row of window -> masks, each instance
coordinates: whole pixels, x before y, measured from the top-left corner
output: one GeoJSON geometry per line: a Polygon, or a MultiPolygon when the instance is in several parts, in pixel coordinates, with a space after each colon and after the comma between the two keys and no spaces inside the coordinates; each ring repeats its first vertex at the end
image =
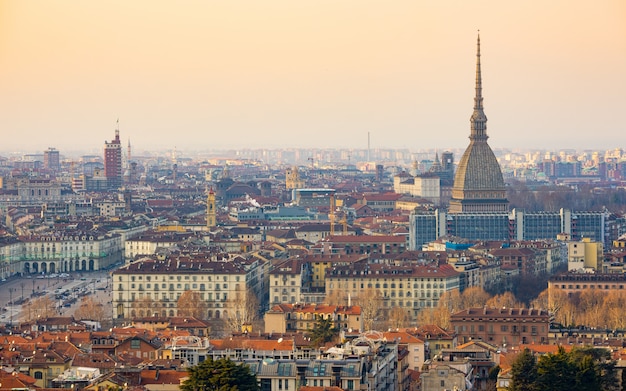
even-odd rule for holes
{"type": "MultiPolygon", "coordinates": [[[[168,280],[173,280],[175,279],[179,281],[184,280],[190,280],[197,281],[198,276],[194,275],[190,277],[189,275],[181,276],[180,275],[176,276],[170,275],[168,280]]],[[[132,282],[138,280],[143,280],[144,275],[139,275],[137,276],[133,275],[129,277],[132,282]]],[[[146,281],[151,281],[153,276],[148,275],[145,277],[146,281]]],[[[228,281],[228,276],[222,276],[223,281],[228,281]]],[[[122,275],[118,275],[118,281],[123,281],[122,275]]],[[[207,278],[208,281],[212,281],[212,276],[208,275],[207,278]]],[[[235,281],[240,281],[240,276],[235,276],[235,281]]],[[[199,280],[204,280],[205,276],[201,275],[199,280]]],[[[163,276],[162,281],[166,280],[165,276],[163,276]]],[[[219,276],[216,276],[216,282],[219,278],[219,276]]],[[[157,276],[154,281],[158,280],[157,276]]]]}
{"type": "Polygon", "coordinates": [[[601,284],[591,284],[588,286],[587,284],[583,284],[582,286],[578,284],[575,285],[571,284],[567,285],[563,284],[559,287],[562,289],[582,289],[588,289],[586,288],[593,289],[624,289],[624,285],[622,284],[617,285],[617,284],[608,285],[608,284],[603,285],[601,284]]]}
{"type": "MultiPolygon", "coordinates": [[[[153,300],[169,301],[177,301],[181,297],[181,293],[173,294],[175,293],[170,293],[168,298],[167,293],[162,293],[161,299],[159,299],[156,293],[153,300]]],[[[224,292],[221,296],[219,293],[215,293],[215,301],[228,301],[228,294],[224,292]]],[[[141,292],[137,297],[136,293],[132,292],[129,301],[134,301],[138,299],[140,300],[144,299],[144,295],[141,292]]],[[[200,299],[205,301],[205,296],[207,301],[213,301],[213,293],[209,293],[206,297],[204,293],[200,293],[200,299]]],[[[118,301],[124,301],[124,297],[123,293],[118,293],[118,301]]],[[[145,298],[148,300],[152,300],[151,292],[147,292],[145,298]]]]}
{"type": "MultiPolygon", "coordinates": [[[[473,324],[468,326],[468,325],[455,326],[455,330],[458,334],[459,331],[464,333],[468,331],[472,333],[476,332],[476,328],[473,324]]],[[[528,325],[522,325],[521,327],[517,325],[510,325],[510,332],[517,332],[528,333],[528,325]]],[[[535,335],[539,328],[543,334],[545,331],[545,326],[530,326],[530,332],[535,335]]],[[[500,332],[509,332],[509,325],[500,325],[500,332]]],[[[485,325],[477,325],[478,332],[485,332],[485,325]]],[[[494,332],[494,325],[490,323],[488,332],[494,332]]]]}
{"type": "MultiPolygon", "coordinates": [[[[207,289],[212,290],[214,285],[210,284],[184,284],[184,288],[182,284],[178,283],[177,285],[169,284],[169,290],[190,290],[190,289],[203,291],[207,289]]],[[[144,290],[143,284],[137,284],[132,283],[130,287],[132,289],[144,290]]],[[[220,288],[227,290],[228,288],[228,284],[222,284],[222,285],[215,283],[215,290],[220,290],[220,288]]],[[[159,285],[155,282],[153,289],[158,292],[159,289],[159,285]]],[[[167,283],[161,283],[161,289],[167,289],[167,283]]],[[[124,288],[123,284],[118,284],[118,290],[122,291],[124,288]]],[[[146,289],[152,289],[152,286],[149,282],[146,286],[146,289]]],[[[235,290],[239,290],[239,284],[236,283],[235,290]]]]}
{"type": "MultiPolygon", "coordinates": [[[[446,285],[442,282],[438,284],[436,283],[431,284],[429,283],[424,284],[424,283],[419,284],[415,283],[413,285],[413,289],[444,289],[446,285]]],[[[387,283],[380,284],[380,283],[371,284],[373,283],[368,283],[366,288],[370,288],[383,289],[396,289],[396,283],[387,284],[387,283]]],[[[350,283],[346,280],[345,282],[337,281],[337,287],[340,288],[343,286],[343,288],[348,288],[350,283]]],[[[357,290],[357,283],[352,281],[352,288],[357,290]]],[[[364,289],[365,285],[362,281],[359,285],[361,289],[364,289]]],[[[403,289],[403,283],[399,283],[397,288],[403,289]]],[[[330,282],[331,288],[333,288],[335,281],[330,282]]],[[[407,284],[407,289],[410,289],[410,284],[407,284]]]]}

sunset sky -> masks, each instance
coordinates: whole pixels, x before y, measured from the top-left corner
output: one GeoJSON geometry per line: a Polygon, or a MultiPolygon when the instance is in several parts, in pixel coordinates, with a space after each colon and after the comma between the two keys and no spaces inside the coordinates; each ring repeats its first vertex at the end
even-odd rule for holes
{"type": "Polygon", "coordinates": [[[367,148],[367,132],[371,132],[371,146],[418,149],[464,147],[468,143],[474,91],[476,35],[480,29],[483,75],[483,96],[492,148],[626,148],[626,0],[539,0],[517,1],[487,0],[413,0],[371,1],[367,0],[161,1],[150,0],[62,1],[0,0],[0,128],[3,135],[0,152],[39,151],[51,146],[63,150],[101,150],[104,141],[113,138],[117,117],[124,146],[129,139],[137,150],[285,147],[367,148]]]}

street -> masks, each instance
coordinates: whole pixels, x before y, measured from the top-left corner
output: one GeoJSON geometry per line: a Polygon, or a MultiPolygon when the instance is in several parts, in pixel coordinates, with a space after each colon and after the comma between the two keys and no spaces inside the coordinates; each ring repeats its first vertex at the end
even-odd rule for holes
{"type": "Polygon", "coordinates": [[[31,300],[44,296],[50,297],[57,305],[57,314],[63,316],[72,316],[81,303],[83,298],[90,297],[97,303],[101,303],[104,307],[104,311],[108,315],[112,314],[111,295],[110,270],[91,272],[75,272],[66,277],[56,276],[52,278],[45,276],[14,277],[0,283],[0,305],[2,309],[0,316],[0,323],[9,324],[16,324],[23,318],[22,311],[26,309],[24,305],[31,300]],[[68,292],[64,299],[56,299],[63,292],[68,292]],[[9,305],[10,301],[14,305],[9,305]]]}

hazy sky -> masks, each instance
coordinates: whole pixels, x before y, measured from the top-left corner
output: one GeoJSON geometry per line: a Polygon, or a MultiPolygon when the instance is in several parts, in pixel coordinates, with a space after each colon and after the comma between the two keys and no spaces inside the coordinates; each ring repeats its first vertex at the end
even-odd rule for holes
{"type": "Polygon", "coordinates": [[[163,148],[192,149],[276,147],[367,147],[367,132],[371,133],[371,147],[403,147],[411,149],[464,147],[468,142],[474,90],[476,32],[480,28],[485,109],[491,147],[584,148],[626,148],[626,0],[538,0],[516,1],[488,0],[395,0],[391,1],[345,0],[156,1],[152,0],[58,1],[0,0],[0,151],[38,151],[47,148],[101,150],[104,141],[113,138],[117,117],[124,146],[129,139],[137,150],[163,148]]]}

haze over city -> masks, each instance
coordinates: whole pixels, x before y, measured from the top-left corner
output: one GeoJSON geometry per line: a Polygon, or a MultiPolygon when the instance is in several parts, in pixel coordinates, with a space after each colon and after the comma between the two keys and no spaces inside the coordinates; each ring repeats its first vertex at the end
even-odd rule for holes
{"type": "Polygon", "coordinates": [[[455,1],[430,2],[402,0],[386,3],[372,1],[164,2],[142,1],[79,2],[28,2],[10,0],[0,2],[0,126],[5,136],[0,151],[41,151],[46,148],[101,151],[103,141],[110,139],[119,117],[122,139],[142,149],[181,149],[316,147],[367,148],[367,132],[371,134],[372,148],[462,148],[466,146],[473,103],[476,37],[480,29],[485,113],[489,119],[487,130],[493,148],[612,148],[624,146],[626,86],[626,3],[620,0],[527,2],[455,1]]]}

